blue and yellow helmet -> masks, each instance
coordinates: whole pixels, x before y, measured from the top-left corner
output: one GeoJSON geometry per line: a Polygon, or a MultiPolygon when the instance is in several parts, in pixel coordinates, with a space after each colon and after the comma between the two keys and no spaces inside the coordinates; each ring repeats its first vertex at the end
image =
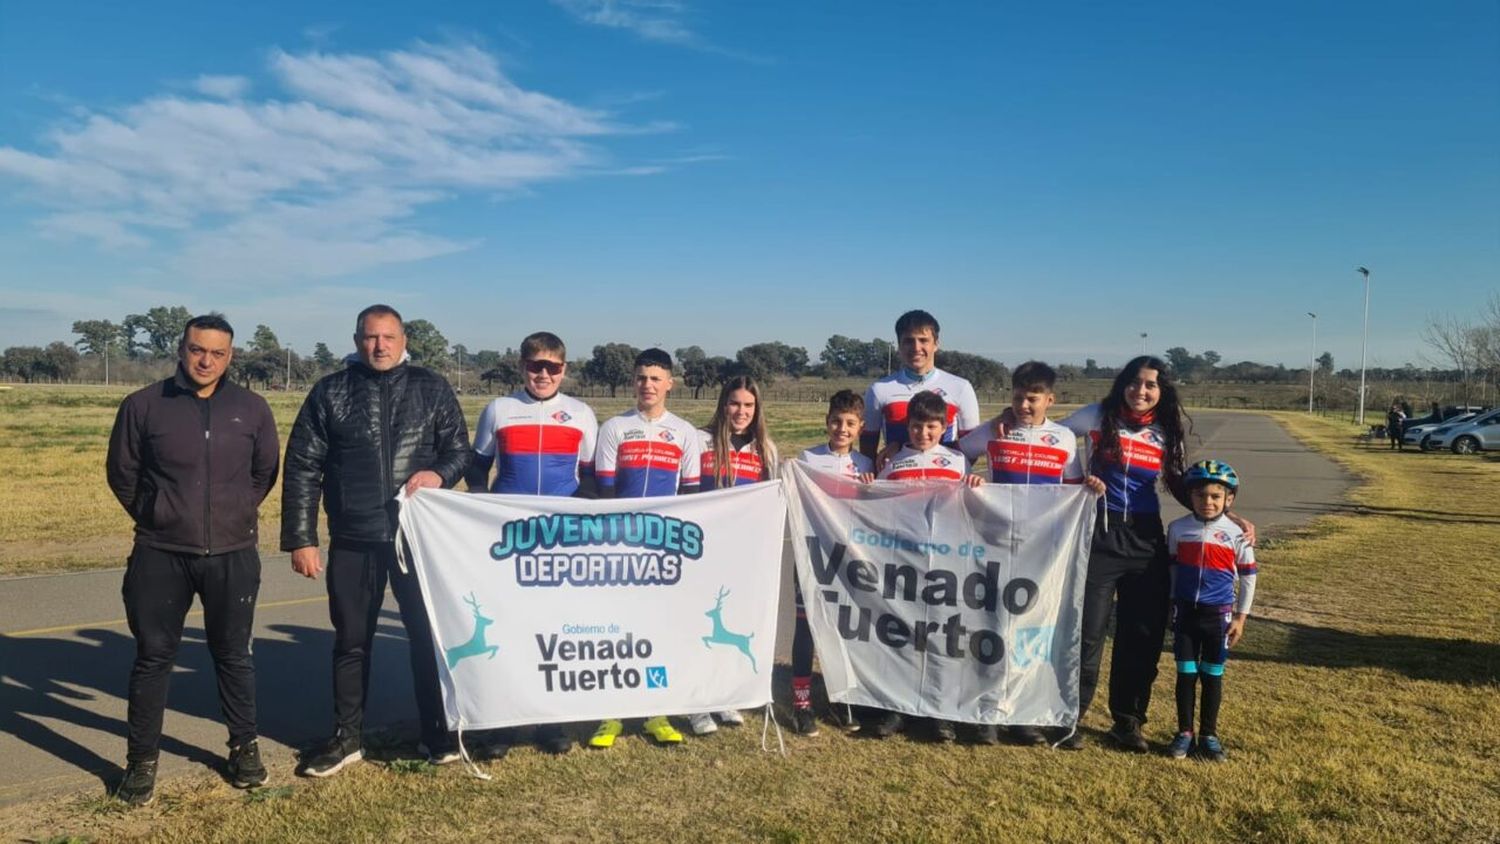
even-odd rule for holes
{"type": "Polygon", "coordinates": [[[1218,483],[1223,485],[1233,492],[1238,492],[1239,480],[1237,473],[1229,464],[1215,460],[1209,459],[1199,461],[1191,465],[1185,472],[1184,479],[1189,488],[1208,483],[1218,483]]]}

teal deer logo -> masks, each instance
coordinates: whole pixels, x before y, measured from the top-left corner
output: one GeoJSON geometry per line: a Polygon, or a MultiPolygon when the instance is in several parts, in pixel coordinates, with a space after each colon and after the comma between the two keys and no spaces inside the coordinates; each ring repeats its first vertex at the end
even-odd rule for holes
{"type": "Polygon", "coordinates": [[[487,652],[491,660],[498,651],[498,646],[486,645],[486,628],[494,623],[492,619],[484,617],[480,611],[480,605],[472,592],[464,600],[472,609],[475,623],[474,630],[469,640],[462,644],[445,650],[448,668],[452,669],[462,659],[487,652]]]}
{"type": "Polygon", "coordinates": [[[754,633],[746,634],[734,633],[725,628],[722,621],[722,611],[724,599],[730,594],[728,590],[721,587],[714,607],[704,614],[713,621],[713,630],[711,635],[702,637],[705,647],[715,644],[729,645],[738,649],[751,661],[753,671],[758,672],[755,659],[750,649],[750,641],[754,633]]]}

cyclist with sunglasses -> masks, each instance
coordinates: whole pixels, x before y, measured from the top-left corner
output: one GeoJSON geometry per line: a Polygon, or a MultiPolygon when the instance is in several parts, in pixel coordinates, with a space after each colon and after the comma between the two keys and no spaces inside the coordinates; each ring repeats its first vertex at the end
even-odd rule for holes
{"type": "MultiPolygon", "coordinates": [[[[539,332],[526,336],[521,345],[524,387],[514,394],[492,400],[482,412],[475,430],[476,452],[465,477],[470,491],[521,495],[594,496],[593,462],[598,426],[590,406],[560,392],[567,368],[565,344],[555,333],[539,332]]],[[[559,724],[545,724],[535,727],[534,740],[539,749],[552,754],[567,753],[574,741],[559,724]]]]}

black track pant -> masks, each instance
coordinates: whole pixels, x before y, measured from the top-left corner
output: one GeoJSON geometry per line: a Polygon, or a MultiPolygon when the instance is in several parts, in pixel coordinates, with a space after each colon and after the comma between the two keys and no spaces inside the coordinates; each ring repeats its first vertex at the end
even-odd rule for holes
{"type": "Polygon", "coordinates": [[[336,727],[352,735],[360,734],[370,678],[371,654],[387,582],[394,594],[408,639],[421,739],[432,750],[446,745],[446,725],[431,631],[415,571],[400,572],[392,543],[353,544],[335,542],[330,551],[326,575],[331,623],[334,627],[333,670],[334,711],[336,727]]]}
{"type": "Polygon", "coordinates": [[[129,626],[136,640],[136,655],[129,678],[127,762],[139,762],[157,758],[169,685],[186,618],[196,594],[202,602],[205,634],[216,673],[221,712],[229,731],[229,745],[233,748],[256,737],[255,675],[251,647],[253,619],[260,581],[260,560],[254,548],[212,556],[164,551],[137,544],[132,551],[121,590],[129,626]]]}
{"type": "Polygon", "coordinates": [[[1144,725],[1168,619],[1169,568],[1165,557],[1127,558],[1095,551],[1090,557],[1085,589],[1082,625],[1080,692],[1080,719],[1087,710],[1097,687],[1104,642],[1111,611],[1116,615],[1109,688],[1109,709],[1115,721],[1144,725]]]}

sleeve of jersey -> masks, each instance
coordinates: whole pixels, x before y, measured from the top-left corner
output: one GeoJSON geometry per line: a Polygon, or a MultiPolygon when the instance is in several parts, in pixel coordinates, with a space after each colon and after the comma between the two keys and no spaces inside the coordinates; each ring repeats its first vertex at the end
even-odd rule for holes
{"type": "Polygon", "coordinates": [[[877,402],[873,383],[866,391],[864,395],[864,422],[860,437],[860,445],[861,449],[866,447],[873,448],[879,444],[884,424],[881,409],[877,402]]]}
{"type": "Polygon", "coordinates": [[[701,482],[702,433],[694,428],[685,439],[679,470],[679,487],[697,487],[701,482]]]}
{"type": "Polygon", "coordinates": [[[986,455],[988,451],[988,445],[993,436],[993,432],[989,424],[985,422],[962,436],[957,443],[957,448],[971,463],[975,461],[982,455],[986,455]]]}
{"type": "Polygon", "coordinates": [[[617,450],[619,445],[617,427],[607,422],[599,428],[593,463],[594,472],[599,486],[605,489],[613,489],[615,485],[617,450]]]}
{"type": "Polygon", "coordinates": [[[1248,615],[1252,609],[1256,585],[1257,576],[1253,571],[1249,574],[1242,575],[1239,581],[1239,588],[1235,602],[1235,613],[1248,615]]]}
{"type": "Polygon", "coordinates": [[[592,410],[584,406],[586,413],[580,421],[581,435],[578,456],[579,463],[578,468],[580,477],[593,474],[596,450],[599,437],[599,427],[592,410]]]}
{"type": "Polygon", "coordinates": [[[1077,435],[1066,429],[1058,435],[1062,441],[1060,445],[1067,455],[1065,461],[1064,468],[1063,483],[1070,484],[1082,484],[1085,474],[1081,460],[1077,435]]]}
{"type": "Polygon", "coordinates": [[[496,450],[495,421],[498,414],[498,400],[492,400],[481,413],[475,428],[473,450],[476,455],[493,458],[496,450]]]}
{"type": "Polygon", "coordinates": [[[981,427],[983,421],[980,416],[979,406],[976,395],[971,384],[965,380],[963,389],[958,399],[958,406],[957,427],[959,436],[962,437],[967,433],[981,427]]]}
{"type": "Polygon", "coordinates": [[[1060,424],[1074,433],[1077,438],[1087,437],[1098,424],[1098,405],[1088,405],[1078,410],[1061,420],[1060,424]]]}

